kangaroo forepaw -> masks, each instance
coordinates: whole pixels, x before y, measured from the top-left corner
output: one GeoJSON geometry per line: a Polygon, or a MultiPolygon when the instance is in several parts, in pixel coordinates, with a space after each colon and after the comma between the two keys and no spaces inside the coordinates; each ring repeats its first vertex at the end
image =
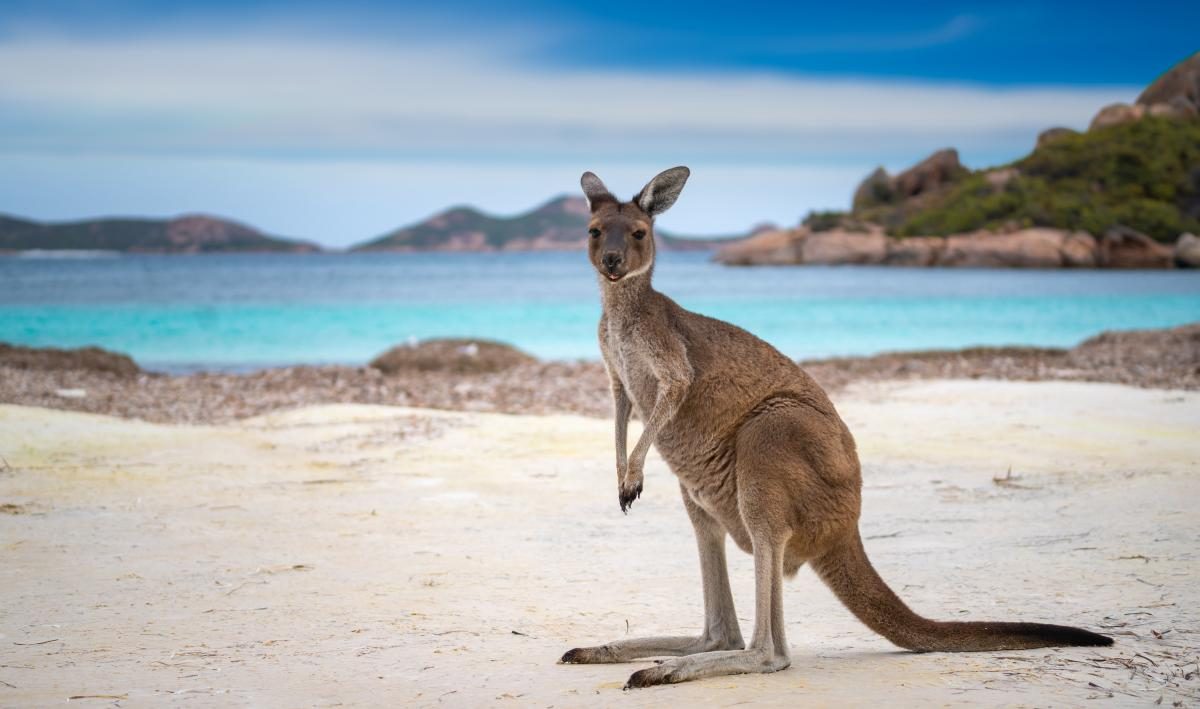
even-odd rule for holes
{"type": "Polygon", "coordinates": [[[639,498],[643,490],[643,483],[640,479],[636,484],[637,487],[622,485],[619,490],[619,500],[621,511],[626,514],[634,501],[639,498]]]}

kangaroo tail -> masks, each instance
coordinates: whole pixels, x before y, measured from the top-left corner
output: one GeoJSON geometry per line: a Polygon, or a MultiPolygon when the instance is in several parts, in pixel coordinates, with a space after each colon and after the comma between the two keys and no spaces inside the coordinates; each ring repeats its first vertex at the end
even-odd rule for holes
{"type": "Polygon", "coordinates": [[[913,612],[888,586],[877,573],[867,557],[859,534],[855,532],[854,536],[811,562],[812,566],[847,608],[863,623],[898,646],[918,652],[947,651],[955,652],[1024,649],[1053,646],[1107,646],[1113,643],[1112,638],[1075,627],[1037,623],[972,621],[966,622],[943,622],[927,619],[913,612]]]}

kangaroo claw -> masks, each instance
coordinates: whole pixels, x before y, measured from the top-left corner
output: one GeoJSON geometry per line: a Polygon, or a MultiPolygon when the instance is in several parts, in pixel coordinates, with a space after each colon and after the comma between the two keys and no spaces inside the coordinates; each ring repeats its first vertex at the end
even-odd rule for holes
{"type": "Polygon", "coordinates": [[[634,501],[639,498],[643,490],[643,483],[639,481],[636,488],[631,490],[627,490],[623,488],[619,491],[619,499],[620,507],[623,513],[627,514],[629,509],[634,501]]]}

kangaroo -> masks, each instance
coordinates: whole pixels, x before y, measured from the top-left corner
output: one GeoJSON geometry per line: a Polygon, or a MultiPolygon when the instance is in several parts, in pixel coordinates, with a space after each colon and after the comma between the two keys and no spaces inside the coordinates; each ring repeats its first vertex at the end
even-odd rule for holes
{"type": "Polygon", "coordinates": [[[643,464],[652,443],[675,475],[698,543],[706,620],[700,635],[630,639],[566,651],[561,663],[615,663],[662,656],[676,657],[630,675],[626,690],[719,675],[775,672],[791,665],[782,611],[782,582],[808,563],[859,621],[898,646],[918,652],[1011,650],[1055,646],[1108,646],[1113,639],[1080,628],[1027,622],[940,622],[913,612],[876,573],[864,550],[858,527],[861,504],[861,473],[854,438],[822,388],[794,362],[766,342],[731,324],[686,310],[651,286],[655,256],[654,219],[674,204],[691,172],[681,165],[658,174],[629,203],[618,200],[595,174],[586,171],[580,181],[590,207],[588,256],[598,276],[603,307],[597,335],[614,402],[618,503],[625,514],[643,491],[643,464]],[[755,625],[749,648],[745,646],[736,616],[726,568],[725,536],[754,558],[755,574],[755,625]],[[626,455],[627,422],[635,409],[645,426],[630,455],[626,455]]]}

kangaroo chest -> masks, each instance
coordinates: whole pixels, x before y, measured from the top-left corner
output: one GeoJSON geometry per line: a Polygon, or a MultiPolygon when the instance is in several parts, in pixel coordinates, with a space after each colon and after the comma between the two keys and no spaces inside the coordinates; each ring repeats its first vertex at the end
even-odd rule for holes
{"type": "MultiPolygon", "coordinates": [[[[692,501],[720,522],[741,545],[745,537],[737,508],[737,487],[734,477],[733,446],[725,437],[714,435],[695,418],[698,409],[707,408],[707,402],[693,398],[676,412],[676,416],[659,431],[653,443],[692,501]]],[[[654,353],[634,327],[624,328],[605,322],[600,332],[601,348],[610,372],[617,377],[638,414],[644,420],[649,416],[657,400],[658,385],[653,364],[654,353]]]]}
{"type": "MultiPolygon", "coordinates": [[[[712,436],[702,417],[696,418],[698,411],[708,408],[706,401],[689,396],[684,405],[677,409],[674,416],[658,430],[654,442],[657,449],[685,486],[692,487],[694,475],[707,476],[713,467],[725,467],[731,458],[726,453],[727,443],[712,436]]],[[[638,334],[636,329],[622,331],[615,328],[610,328],[602,334],[602,349],[609,369],[619,380],[639,417],[644,421],[649,417],[657,402],[659,384],[655,372],[654,352],[638,334]]]]}
{"type": "Polygon", "coordinates": [[[648,349],[638,337],[635,328],[622,330],[610,325],[603,335],[603,350],[609,367],[621,383],[640,418],[645,419],[653,409],[657,394],[658,385],[654,373],[648,349]]]}

